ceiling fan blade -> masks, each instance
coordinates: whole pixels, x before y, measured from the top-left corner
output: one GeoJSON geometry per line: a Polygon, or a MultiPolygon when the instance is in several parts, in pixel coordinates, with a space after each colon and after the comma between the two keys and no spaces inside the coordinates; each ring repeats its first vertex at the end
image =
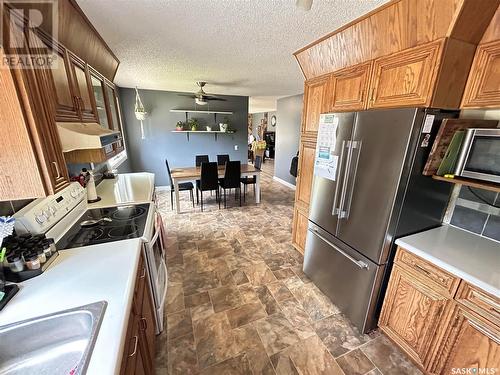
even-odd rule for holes
{"type": "Polygon", "coordinates": [[[226,101],[226,99],[221,98],[213,96],[204,96],[205,101],[206,100],[215,101],[226,101]]]}
{"type": "Polygon", "coordinates": [[[193,98],[193,99],[197,97],[196,96],[192,94],[178,94],[178,96],[182,96],[186,97],[193,98]]]}

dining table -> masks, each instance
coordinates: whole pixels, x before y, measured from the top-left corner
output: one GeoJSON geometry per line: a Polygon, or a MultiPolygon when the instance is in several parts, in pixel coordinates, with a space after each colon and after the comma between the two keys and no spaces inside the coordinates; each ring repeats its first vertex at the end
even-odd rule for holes
{"type": "MultiPolygon", "coordinates": [[[[193,182],[196,190],[196,180],[201,179],[201,167],[185,167],[183,168],[176,168],[171,171],[172,182],[174,186],[176,208],[176,212],[180,214],[179,184],[183,182],[193,182]]],[[[261,170],[256,168],[253,164],[241,164],[241,177],[250,177],[255,176],[256,180],[255,189],[255,203],[260,204],[260,176],[261,170]]],[[[220,165],[218,168],[219,179],[224,177],[225,169],[225,165],[220,165]]]]}

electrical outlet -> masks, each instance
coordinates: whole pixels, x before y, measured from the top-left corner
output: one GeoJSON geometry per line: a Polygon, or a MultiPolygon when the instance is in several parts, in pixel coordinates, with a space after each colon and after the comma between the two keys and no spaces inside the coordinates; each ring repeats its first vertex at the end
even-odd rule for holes
{"type": "Polygon", "coordinates": [[[234,145],[234,150],[237,151],[238,151],[238,147],[239,149],[238,145],[234,145]]]}

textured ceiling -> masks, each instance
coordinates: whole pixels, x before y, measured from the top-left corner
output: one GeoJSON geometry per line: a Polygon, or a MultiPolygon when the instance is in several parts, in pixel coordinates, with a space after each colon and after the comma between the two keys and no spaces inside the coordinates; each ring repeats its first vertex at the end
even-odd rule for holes
{"type": "Polygon", "coordinates": [[[206,92],[211,93],[256,96],[282,96],[300,93],[303,89],[303,77],[292,53],[298,49],[380,5],[388,0],[314,0],[312,9],[307,12],[295,6],[295,0],[98,0],[78,0],[79,5],[121,61],[115,81],[119,86],[178,91],[193,91],[197,89],[195,80],[207,80],[206,92]]]}

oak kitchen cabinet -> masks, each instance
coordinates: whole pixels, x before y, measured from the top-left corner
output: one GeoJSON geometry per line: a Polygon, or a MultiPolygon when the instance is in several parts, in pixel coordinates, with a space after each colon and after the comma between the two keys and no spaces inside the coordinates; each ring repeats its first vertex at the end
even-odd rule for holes
{"type": "Polygon", "coordinates": [[[320,114],[327,111],[326,105],[328,102],[326,98],[328,91],[329,75],[319,77],[309,81],[306,81],[304,89],[304,109],[302,126],[301,131],[303,133],[311,133],[316,134],[318,129],[319,117],[320,114]]]}
{"type": "Polygon", "coordinates": [[[154,351],[155,329],[154,310],[151,291],[146,276],[146,266],[142,254],[139,263],[133,299],[126,336],[125,343],[124,352],[122,360],[120,374],[125,375],[135,375],[142,374],[149,375],[154,373],[154,351]]]}
{"type": "Polygon", "coordinates": [[[450,374],[453,368],[500,368],[500,307],[498,299],[423,259],[399,247],[390,279],[379,321],[379,326],[383,332],[405,351],[415,363],[428,373],[435,374],[450,374]]]}
{"type": "Polygon", "coordinates": [[[479,45],[476,54],[471,70],[462,102],[462,108],[500,108],[500,39],[486,44],[479,45]]]}
{"type": "Polygon", "coordinates": [[[326,103],[328,112],[347,111],[353,111],[366,109],[372,62],[361,64],[355,66],[342,69],[331,74],[328,89],[328,95],[329,102],[326,103]]]}
{"type": "Polygon", "coordinates": [[[70,85],[72,85],[75,96],[79,117],[82,122],[97,122],[98,120],[95,107],[95,99],[93,93],[88,66],[86,62],[82,60],[72,53],[68,51],[68,56],[71,75],[70,85]]]}

